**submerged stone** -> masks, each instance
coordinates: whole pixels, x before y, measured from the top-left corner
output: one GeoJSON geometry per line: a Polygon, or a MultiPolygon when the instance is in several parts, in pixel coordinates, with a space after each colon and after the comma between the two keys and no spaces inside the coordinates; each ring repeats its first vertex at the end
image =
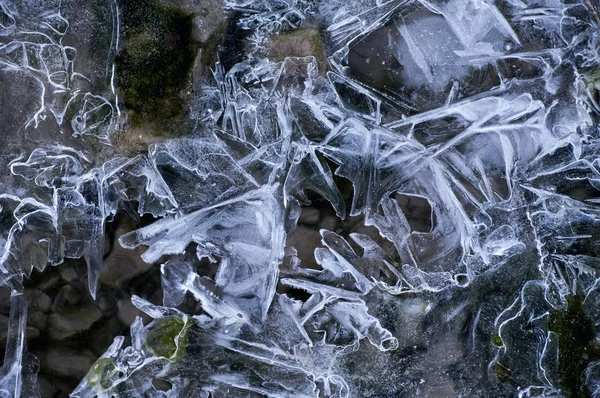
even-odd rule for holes
{"type": "Polygon", "coordinates": [[[115,363],[108,358],[101,358],[93,364],[89,371],[87,375],[88,382],[92,385],[97,385],[103,388],[108,388],[112,383],[112,374],[116,369],[115,363]]]}
{"type": "Polygon", "coordinates": [[[549,329],[559,335],[559,351],[558,374],[561,390],[567,398],[582,398],[591,396],[590,392],[583,382],[583,373],[589,364],[600,359],[600,346],[596,340],[593,320],[584,312],[582,296],[576,295],[567,298],[567,306],[564,311],[552,311],[549,321],[549,329]]]}
{"type": "Polygon", "coordinates": [[[51,314],[49,318],[48,331],[50,338],[54,340],[64,340],[74,336],[79,333],[88,330],[97,321],[101,319],[102,314],[98,308],[93,304],[79,307],[65,307],[57,312],[51,314]]]}
{"type": "Polygon", "coordinates": [[[164,7],[156,0],[126,0],[123,5],[123,32],[125,40],[121,51],[116,60],[117,72],[117,85],[122,96],[121,101],[129,111],[132,129],[148,126],[143,133],[157,136],[168,134],[176,134],[180,125],[185,124],[187,111],[182,93],[188,86],[195,55],[195,45],[192,38],[192,17],[175,8],[164,7]]]}
{"type": "Polygon", "coordinates": [[[327,71],[327,62],[323,43],[318,29],[314,28],[305,28],[296,30],[283,32],[276,36],[269,42],[267,46],[269,50],[269,57],[275,61],[282,61],[287,57],[301,57],[312,56],[316,57],[320,72],[323,73],[327,71]]]}
{"type": "Polygon", "coordinates": [[[154,354],[172,361],[180,358],[185,355],[190,325],[188,321],[175,317],[169,317],[161,320],[155,328],[151,330],[147,337],[146,344],[149,350],[154,354]]]}

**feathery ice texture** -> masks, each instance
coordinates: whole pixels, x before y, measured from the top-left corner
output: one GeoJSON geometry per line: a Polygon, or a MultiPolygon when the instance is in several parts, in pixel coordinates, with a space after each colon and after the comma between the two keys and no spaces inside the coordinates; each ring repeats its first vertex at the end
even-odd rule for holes
{"type": "Polygon", "coordinates": [[[138,156],[119,155],[116,137],[127,130],[127,109],[119,105],[119,52],[136,41],[123,42],[121,2],[0,0],[0,81],[7,90],[0,94],[4,172],[1,179],[0,283],[11,290],[11,312],[4,364],[0,371],[0,396],[39,396],[36,379],[37,361],[25,348],[27,306],[22,285],[30,275],[71,258],[85,258],[90,293],[94,297],[103,260],[105,227],[121,211],[133,218],[150,214],[154,221],[119,238],[125,249],[146,248],[141,259],[161,269],[163,303],[133,296],[133,304],[154,320],[144,325],[140,317],[131,324],[131,338],[118,337],[72,393],[72,397],[427,397],[460,396],[579,397],[600,395],[600,259],[600,158],[598,136],[600,75],[598,3],[594,0],[433,0],[230,0],[216,5],[227,16],[241,56],[217,62],[189,97],[189,117],[194,123],[183,137],[158,139],[138,156]],[[308,232],[303,218],[311,204],[330,213],[337,224],[308,232]],[[185,311],[181,304],[187,296],[199,303],[198,312],[185,311]],[[169,389],[157,389],[156,378],[169,383],[169,389]],[[84,44],[68,35],[76,27],[84,44]],[[86,15],[95,17],[95,26],[82,22],[86,15]]]}

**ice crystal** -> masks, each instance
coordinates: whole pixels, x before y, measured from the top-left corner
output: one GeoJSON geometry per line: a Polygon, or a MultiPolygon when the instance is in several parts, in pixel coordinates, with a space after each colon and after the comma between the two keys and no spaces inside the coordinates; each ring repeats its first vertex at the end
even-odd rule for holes
{"type": "Polygon", "coordinates": [[[150,214],[154,221],[121,236],[118,243],[127,250],[145,247],[141,259],[161,269],[162,304],[133,295],[132,303],[153,320],[145,325],[138,316],[130,327],[130,345],[119,336],[72,393],[72,397],[192,397],[259,396],[294,397],[441,396],[581,396],[598,394],[600,383],[598,239],[600,172],[598,164],[598,23],[597,3],[590,1],[243,0],[219,3],[241,30],[247,56],[230,66],[218,61],[191,100],[190,117],[195,123],[186,136],[154,141],[145,153],[134,156],[109,151],[117,135],[127,129],[127,111],[119,106],[115,54],[122,48],[119,3],[107,1],[96,8],[71,2],[0,1],[0,81],[29,81],[38,98],[33,108],[22,103],[21,119],[8,116],[6,125],[29,138],[42,131],[35,139],[3,138],[6,175],[2,176],[0,284],[12,290],[11,311],[4,364],[0,371],[0,396],[36,396],[37,361],[25,348],[27,305],[23,294],[25,277],[70,259],[85,258],[89,291],[95,296],[103,260],[105,228],[121,212],[134,219],[150,214]],[[79,10],[102,20],[102,29],[80,26],[81,31],[109,42],[79,65],[77,43],[64,44],[79,10]],[[271,40],[302,42],[288,32],[313,32],[309,48],[327,53],[326,71],[316,55],[300,57],[292,52],[279,63],[267,52],[271,40]],[[303,213],[312,204],[335,220],[334,227],[323,222],[304,237],[303,213]],[[199,304],[197,311],[188,311],[182,304],[188,298],[199,304]],[[167,391],[156,389],[155,379],[170,383],[167,391]]]}

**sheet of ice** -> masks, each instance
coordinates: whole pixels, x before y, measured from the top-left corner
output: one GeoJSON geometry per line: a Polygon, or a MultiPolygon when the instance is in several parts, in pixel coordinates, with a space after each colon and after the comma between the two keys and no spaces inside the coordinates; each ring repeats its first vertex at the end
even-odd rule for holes
{"type": "Polygon", "coordinates": [[[113,61],[119,38],[118,4],[106,1],[108,38],[98,75],[78,72],[77,47],[64,44],[77,7],[73,2],[0,2],[0,65],[3,73],[30,81],[39,97],[21,125],[29,135],[51,124],[59,136],[19,147],[16,139],[9,140],[11,182],[0,196],[0,285],[13,290],[6,357],[0,372],[0,387],[12,396],[35,396],[36,362],[25,351],[26,306],[22,282],[33,270],[59,265],[67,258],[86,258],[89,289],[94,296],[102,263],[105,226],[120,212],[135,218],[149,213],[157,220],[118,239],[124,249],[146,248],[141,259],[160,268],[164,301],[159,305],[134,295],[131,302],[154,320],[145,325],[139,317],[130,327],[131,345],[119,336],[72,393],[73,397],[271,396],[276,397],[439,396],[568,396],[575,388],[598,391],[600,372],[597,342],[600,293],[597,232],[600,177],[598,165],[598,28],[589,2],[537,1],[372,1],[238,0],[223,3],[245,33],[246,58],[233,65],[215,64],[211,81],[204,82],[190,110],[197,125],[187,136],[153,144],[146,154],[105,160],[91,143],[110,142],[121,115],[115,87],[113,61]],[[328,71],[319,70],[321,53],[274,62],[268,51],[272,39],[294,32],[318,31],[318,47],[328,55],[328,71]],[[565,383],[566,358],[589,349],[574,371],[583,377],[565,383]],[[563,327],[575,318],[586,333],[575,349],[568,344],[573,332],[563,327]],[[199,303],[200,312],[190,313],[181,304],[188,299],[199,303]],[[305,210],[318,207],[318,221],[306,221],[305,210]],[[157,391],[153,378],[170,382],[169,391],[157,391]],[[419,211],[410,208],[411,200],[422,204],[419,211]]]}

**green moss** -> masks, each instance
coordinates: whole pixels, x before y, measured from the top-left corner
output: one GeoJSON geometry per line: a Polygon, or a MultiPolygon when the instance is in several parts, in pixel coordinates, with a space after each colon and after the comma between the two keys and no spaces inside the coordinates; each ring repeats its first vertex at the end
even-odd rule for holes
{"type": "Polygon", "coordinates": [[[192,16],[188,16],[178,10],[161,6],[157,0],[125,0],[123,4],[123,30],[125,38],[124,49],[116,59],[117,71],[117,82],[124,105],[130,112],[133,127],[154,122],[163,130],[168,130],[174,119],[185,113],[185,103],[179,93],[187,87],[195,55],[195,48],[192,38],[192,16]]]}
{"type": "Polygon", "coordinates": [[[177,317],[169,317],[160,321],[156,327],[149,332],[146,342],[147,347],[154,355],[162,357],[172,361],[178,360],[185,356],[188,339],[190,324],[182,319],[177,317]]]}
{"type": "Polygon", "coordinates": [[[567,299],[567,309],[563,311],[555,311],[550,314],[549,323],[549,329],[559,335],[559,360],[558,367],[559,383],[563,394],[568,398],[590,397],[590,393],[582,382],[582,374],[589,363],[600,359],[600,348],[595,340],[594,322],[585,314],[581,296],[572,296],[567,299]]]}
{"type": "Polygon", "coordinates": [[[506,382],[512,379],[513,372],[512,371],[501,364],[500,363],[496,363],[493,368],[495,374],[501,382],[506,382]]]}
{"type": "Polygon", "coordinates": [[[585,81],[586,79],[586,88],[591,89],[600,90],[600,69],[593,71],[587,75],[586,76],[585,81]]]}
{"type": "Polygon", "coordinates": [[[493,337],[492,342],[495,345],[499,347],[502,347],[504,344],[502,338],[498,335],[497,335],[493,337]]]}
{"type": "Polygon", "coordinates": [[[107,358],[101,358],[93,364],[89,372],[88,371],[87,379],[90,385],[94,386],[98,386],[103,389],[107,389],[111,386],[113,381],[112,376],[116,369],[116,367],[113,361],[107,358]]]}

